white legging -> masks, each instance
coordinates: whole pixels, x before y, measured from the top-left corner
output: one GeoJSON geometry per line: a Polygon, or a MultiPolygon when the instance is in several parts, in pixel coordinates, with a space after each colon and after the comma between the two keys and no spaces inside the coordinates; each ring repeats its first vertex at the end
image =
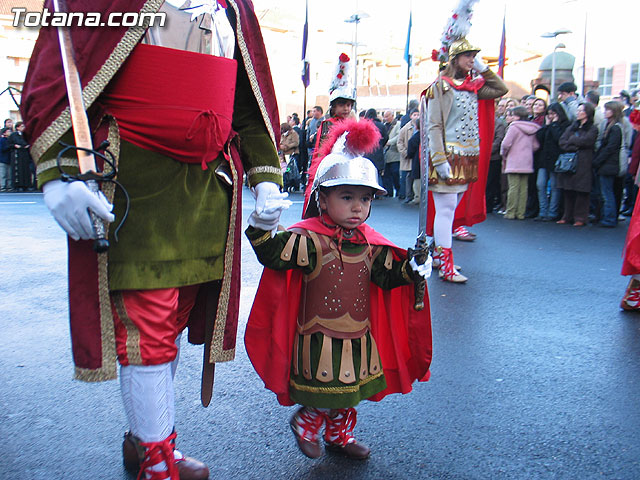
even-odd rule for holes
{"type": "Polygon", "coordinates": [[[433,192],[433,199],[436,212],[434,220],[434,239],[436,246],[440,246],[444,248],[451,248],[452,244],[452,229],[455,210],[461,199],[464,192],[458,193],[439,193],[433,192]]]}

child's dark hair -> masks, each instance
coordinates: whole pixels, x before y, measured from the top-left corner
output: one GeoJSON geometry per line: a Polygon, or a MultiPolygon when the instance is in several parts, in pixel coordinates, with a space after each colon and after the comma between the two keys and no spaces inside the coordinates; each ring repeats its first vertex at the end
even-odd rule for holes
{"type": "MultiPolygon", "coordinates": [[[[338,187],[351,186],[355,187],[357,186],[368,187],[365,185],[359,185],[343,184],[339,184],[341,185],[329,186],[320,186],[318,187],[318,191],[326,195],[327,195],[338,187]]],[[[372,194],[373,196],[376,190],[376,189],[372,187],[367,188],[371,188],[372,194]]]]}

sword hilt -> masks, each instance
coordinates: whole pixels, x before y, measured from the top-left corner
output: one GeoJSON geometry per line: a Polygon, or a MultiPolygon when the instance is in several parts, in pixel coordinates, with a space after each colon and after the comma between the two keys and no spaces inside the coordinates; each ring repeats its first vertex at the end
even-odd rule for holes
{"type": "MultiPolygon", "coordinates": [[[[98,181],[112,180],[115,175],[115,166],[112,158],[111,160],[97,150],[104,150],[112,157],[114,156],[106,149],[109,145],[109,141],[104,141],[96,150],[79,147],[67,144],[63,142],[59,142],[63,147],[58,154],[56,161],[63,181],[68,182],[79,180],[84,181],[88,188],[93,194],[98,195],[100,191],[98,181]],[[62,170],[60,158],[69,150],[73,150],[83,153],[88,153],[101,158],[112,167],[112,172],[106,175],[102,172],[90,171],[73,176],[68,174],[62,170]]],[[[109,247],[109,242],[107,239],[106,227],[104,221],[89,209],[88,211],[96,238],[94,242],[93,249],[98,253],[103,253],[107,251],[109,247]]]]}
{"type": "MultiPolygon", "coordinates": [[[[104,222],[95,212],[89,210],[89,213],[96,238],[93,247],[94,251],[98,253],[103,253],[107,251],[109,247],[109,242],[106,236],[106,230],[104,222]]],[[[94,180],[87,180],[86,184],[90,191],[96,195],[98,195],[99,191],[98,183],[94,180]]]]}
{"type": "MultiPolygon", "coordinates": [[[[425,263],[433,249],[433,239],[425,234],[419,235],[416,241],[415,249],[410,251],[412,259],[415,259],[416,263],[420,265],[425,263]]],[[[414,284],[414,309],[417,311],[423,310],[425,305],[424,301],[426,290],[426,279],[420,277],[414,284]]]]}

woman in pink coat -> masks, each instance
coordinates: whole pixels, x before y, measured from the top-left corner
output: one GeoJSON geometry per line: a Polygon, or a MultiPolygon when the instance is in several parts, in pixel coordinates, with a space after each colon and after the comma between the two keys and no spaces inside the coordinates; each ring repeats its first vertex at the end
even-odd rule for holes
{"type": "Polygon", "coordinates": [[[533,152],[539,148],[539,143],[535,134],[540,127],[533,122],[527,120],[529,114],[525,107],[519,106],[508,109],[507,114],[508,129],[501,145],[501,153],[504,164],[504,171],[507,175],[508,185],[506,219],[524,219],[526,207],[528,187],[528,177],[534,171],[533,164],[533,152]]]}

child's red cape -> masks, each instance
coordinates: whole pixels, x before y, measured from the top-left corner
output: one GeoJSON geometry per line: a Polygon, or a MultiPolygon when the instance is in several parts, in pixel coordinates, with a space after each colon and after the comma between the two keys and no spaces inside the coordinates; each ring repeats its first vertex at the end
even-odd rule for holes
{"type": "MultiPolygon", "coordinates": [[[[409,393],[415,380],[428,382],[432,351],[431,322],[428,295],[425,291],[425,309],[418,312],[413,308],[414,298],[414,284],[407,285],[390,290],[383,290],[371,282],[370,298],[371,302],[371,332],[377,343],[388,388],[368,399],[378,401],[392,393],[409,393]]],[[[247,353],[255,369],[267,388],[275,393],[280,404],[287,406],[294,405],[289,395],[289,383],[293,344],[295,336],[302,284],[302,270],[276,271],[265,267],[246,328],[245,343],[247,353]]],[[[394,259],[406,258],[406,251],[397,247],[364,223],[359,228],[370,245],[388,246],[393,248],[394,259]]],[[[322,223],[317,216],[291,226],[330,236],[334,231],[322,223]]]]}

